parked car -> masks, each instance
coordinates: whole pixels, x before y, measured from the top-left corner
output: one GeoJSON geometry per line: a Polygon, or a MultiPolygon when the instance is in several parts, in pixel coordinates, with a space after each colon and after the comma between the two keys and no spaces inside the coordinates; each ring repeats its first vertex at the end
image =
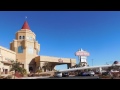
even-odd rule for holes
{"type": "Polygon", "coordinates": [[[95,74],[100,74],[100,72],[98,71],[96,71],[95,74]]]}
{"type": "Polygon", "coordinates": [[[94,76],[96,74],[92,71],[87,71],[89,72],[82,72],[78,73],[78,76],[94,76]]]}
{"type": "Polygon", "coordinates": [[[79,71],[78,76],[83,76],[83,73],[85,72],[80,72],[79,71]]]}
{"type": "Polygon", "coordinates": [[[62,72],[62,77],[69,77],[69,73],[67,72],[63,73],[62,72]]]}
{"type": "Polygon", "coordinates": [[[102,72],[102,75],[106,75],[104,76],[110,75],[110,72],[102,72]]]}
{"type": "Polygon", "coordinates": [[[62,72],[55,72],[55,73],[54,77],[62,77],[62,72]]]}

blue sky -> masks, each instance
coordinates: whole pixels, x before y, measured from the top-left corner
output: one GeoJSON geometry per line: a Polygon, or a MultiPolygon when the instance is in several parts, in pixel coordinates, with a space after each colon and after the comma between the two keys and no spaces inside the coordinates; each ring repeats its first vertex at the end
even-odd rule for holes
{"type": "MultiPolygon", "coordinates": [[[[19,30],[20,30],[24,22],[26,16],[28,17],[27,21],[31,29],[36,35],[37,41],[41,44],[41,48],[40,55],[55,56],[57,57],[74,58],[78,61],[78,57],[74,56],[74,53],[80,48],[84,49],[90,53],[90,55],[88,58],[88,62],[90,66],[92,63],[92,58],[93,60],[93,65],[101,65],[106,63],[106,62],[110,63],[111,61],[120,60],[120,12],[118,11],[28,11],[1,11],[0,14],[0,28],[1,32],[0,37],[0,45],[9,48],[9,44],[15,37],[15,33],[19,30]]],[[[62,65],[56,67],[58,70],[67,68],[66,67],[66,65],[62,65]]]]}

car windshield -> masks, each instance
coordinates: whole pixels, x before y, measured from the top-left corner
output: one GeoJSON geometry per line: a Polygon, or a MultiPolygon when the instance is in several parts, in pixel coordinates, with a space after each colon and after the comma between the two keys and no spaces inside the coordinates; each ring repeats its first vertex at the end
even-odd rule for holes
{"type": "Polygon", "coordinates": [[[56,72],[56,74],[60,74],[62,72],[56,72]]]}
{"type": "Polygon", "coordinates": [[[89,71],[91,73],[95,73],[93,71],[89,71]]]}

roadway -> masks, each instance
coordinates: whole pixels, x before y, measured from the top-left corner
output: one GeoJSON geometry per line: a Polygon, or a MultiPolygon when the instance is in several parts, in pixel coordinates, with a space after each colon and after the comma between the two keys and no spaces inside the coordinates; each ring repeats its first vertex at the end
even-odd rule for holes
{"type": "Polygon", "coordinates": [[[38,78],[41,79],[98,79],[100,77],[96,76],[72,76],[68,77],[62,77],[60,78],[56,77],[44,78],[38,78]]]}

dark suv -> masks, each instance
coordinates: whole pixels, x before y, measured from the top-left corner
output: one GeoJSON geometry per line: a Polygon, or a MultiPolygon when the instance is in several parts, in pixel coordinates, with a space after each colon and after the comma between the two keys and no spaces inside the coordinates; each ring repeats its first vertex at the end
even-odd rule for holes
{"type": "Polygon", "coordinates": [[[110,74],[109,72],[104,72],[101,74],[106,76],[110,74]]]}
{"type": "Polygon", "coordinates": [[[67,72],[63,73],[62,72],[62,77],[69,77],[69,73],[67,72]]]}

